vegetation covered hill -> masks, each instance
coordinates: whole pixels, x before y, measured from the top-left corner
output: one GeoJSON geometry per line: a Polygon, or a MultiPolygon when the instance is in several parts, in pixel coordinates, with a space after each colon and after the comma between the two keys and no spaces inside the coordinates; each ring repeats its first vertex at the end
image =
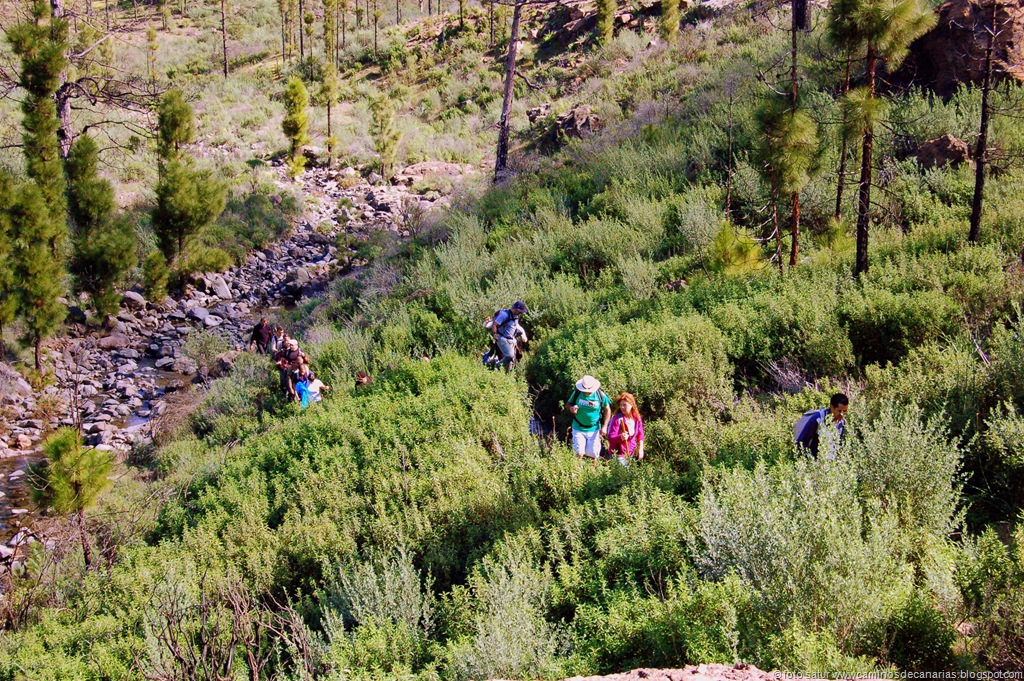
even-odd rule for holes
{"type": "MultiPolygon", "coordinates": [[[[967,86],[946,101],[919,90],[854,90],[862,105],[843,98],[845,62],[823,16],[798,40],[799,111],[771,91],[789,89],[788,9],[737,9],[708,21],[690,14],[676,35],[623,31],[602,46],[551,52],[527,42],[528,80],[596,107],[606,131],[551,153],[523,130],[511,182],[468,193],[444,219],[423,224],[410,242],[377,240],[378,258],[358,277],[338,280],[329,296],[302,304],[293,315],[319,373],[334,389],[324,403],[306,411],[280,401],[271,365],[255,355],[236,362],[234,373],[180,405],[176,434],[132,455],[88,526],[99,564],[85,570],[77,540],[41,550],[3,596],[0,678],[409,678],[432,679],[548,678],[717,661],[849,676],[880,671],[1019,669],[1024,662],[1024,490],[1021,268],[1024,175],[1013,161],[1019,138],[1013,85],[993,91],[992,164],[977,242],[968,239],[975,174],[968,163],[923,168],[911,152],[943,134],[975,140],[983,92],[967,86]],[[634,392],[646,419],[648,459],[630,466],[581,464],[566,447],[561,402],[582,373],[597,375],[609,393],[634,392]],[[518,298],[527,301],[531,347],[517,371],[504,375],[481,367],[482,319],[518,298]],[[792,423],[839,388],[852,396],[848,435],[834,457],[806,458],[792,444],[792,423]],[[866,131],[874,132],[866,271],[854,250],[858,197],[851,181],[836,209],[837,168],[857,168],[866,131]],[[794,193],[800,198],[799,252],[788,239],[794,193]],[[533,435],[530,420],[555,426],[548,438],[533,435]],[[357,370],[373,375],[372,385],[353,385],[357,370]]],[[[455,32],[460,51],[414,79],[412,26],[394,49],[404,66],[383,73],[362,56],[344,64],[351,91],[387,83],[408,127],[439,126],[424,148],[461,162],[483,159],[490,142],[472,137],[495,120],[496,106],[463,88],[498,91],[482,36],[455,32]],[[417,114],[412,96],[433,90],[441,102],[417,114]],[[480,156],[454,155],[464,134],[480,156]]],[[[863,61],[854,63],[853,85],[862,84],[863,61]]]]}

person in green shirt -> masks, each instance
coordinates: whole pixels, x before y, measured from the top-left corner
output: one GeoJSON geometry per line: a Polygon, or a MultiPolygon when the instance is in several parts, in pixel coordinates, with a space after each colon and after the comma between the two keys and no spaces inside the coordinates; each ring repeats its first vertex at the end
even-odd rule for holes
{"type": "Polygon", "coordinates": [[[576,383],[575,388],[566,403],[566,408],[573,414],[572,429],[573,450],[581,459],[585,456],[593,458],[596,465],[601,453],[601,437],[606,435],[607,427],[611,414],[611,401],[601,390],[601,383],[593,376],[585,375],[576,383]]]}

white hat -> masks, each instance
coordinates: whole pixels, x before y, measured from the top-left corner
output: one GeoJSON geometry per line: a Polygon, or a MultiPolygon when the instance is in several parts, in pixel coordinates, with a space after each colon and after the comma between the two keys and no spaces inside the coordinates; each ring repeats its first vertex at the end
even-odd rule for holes
{"type": "Polygon", "coordinates": [[[584,375],[575,385],[576,389],[583,393],[587,393],[587,394],[595,392],[600,389],[601,383],[595,377],[588,375],[584,375]]]}

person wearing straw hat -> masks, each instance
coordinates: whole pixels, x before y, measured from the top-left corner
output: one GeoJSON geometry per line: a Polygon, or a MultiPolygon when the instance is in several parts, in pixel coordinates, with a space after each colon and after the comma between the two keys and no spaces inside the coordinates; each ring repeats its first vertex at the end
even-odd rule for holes
{"type": "Polygon", "coordinates": [[[586,374],[575,384],[575,388],[566,403],[567,410],[573,414],[572,429],[572,438],[573,450],[581,459],[585,456],[593,458],[596,465],[601,453],[601,437],[607,434],[607,427],[611,414],[611,401],[601,390],[601,382],[592,376],[586,374]]]}

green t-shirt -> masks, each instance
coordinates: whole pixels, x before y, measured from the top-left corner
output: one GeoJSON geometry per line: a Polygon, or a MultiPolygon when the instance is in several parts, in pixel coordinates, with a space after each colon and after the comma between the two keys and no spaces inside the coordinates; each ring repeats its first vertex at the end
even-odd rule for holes
{"type": "Polygon", "coordinates": [[[582,432],[592,432],[599,429],[601,422],[601,416],[605,406],[610,408],[611,400],[600,390],[594,393],[587,394],[574,390],[566,404],[567,408],[576,405],[578,409],[572,424],[573,429],[582,432]]]}

